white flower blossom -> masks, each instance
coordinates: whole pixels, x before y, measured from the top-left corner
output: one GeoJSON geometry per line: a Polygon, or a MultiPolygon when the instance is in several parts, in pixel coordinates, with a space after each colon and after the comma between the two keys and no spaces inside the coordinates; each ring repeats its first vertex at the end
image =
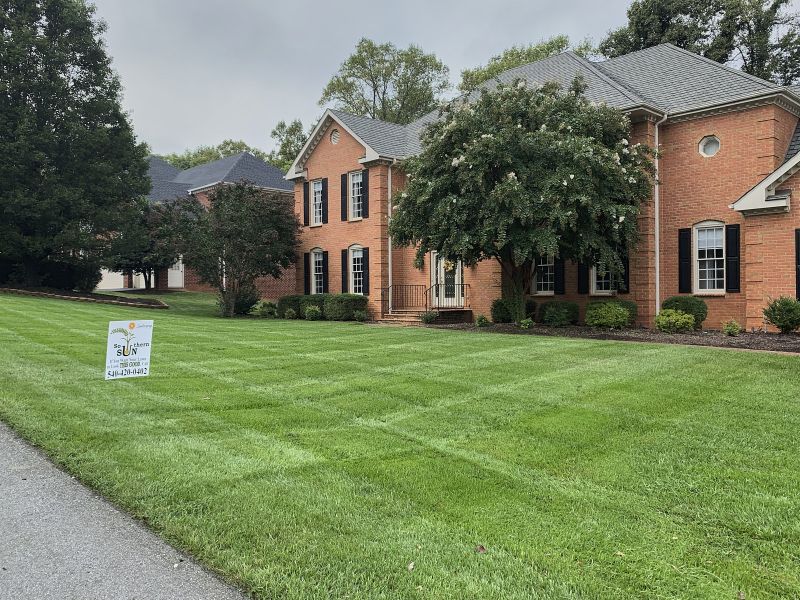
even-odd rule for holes
{"type": "Polygon", "coordinates": [[[457,167],[465,161],[465,157],[463,155],[453,159],[451,163],[453,167],[457,167]]]}
{"type": "Polygon", "coordinates": [[[546,124],[542,124],[539,129],[541,130],[539,131],[546,131],[547,127],[546,124]]]}
{"type": "Polygon", "coordinates": [[[628,153],[629,155],[629,151],[628,148],[623,148],[622,151],[622,153],[627,155],[628,153]]]}
{"type": "Polygon", "coordinates": [[[517,179],[516,173],[512,171],[507,174],[507,178],[511,181],[516,181],[517,179]]]}
{"type": "Polygon", "coordinates": [[[625,216],[620,216],[618,220],[619,220],[619,223],[623,223],[625,220],[625,216]]]}
{"type": "Polygon", "coordinates": [[[570,180],[573,180],[575,176],[573,175],[575,174],[570,174],[569,176],[570,180]]]}
{"type": "Polygon", "coordinates": [[[614,153],[613,157],[614,161],[618,164],[620,164],[621,160],[621,159],[619,155],[620,154],[614,153]]]}
{"type": "Polygon", "coordinates": [[[519,88],[523,88],[526,87],[524,80],[520,79],[517,83],[517,87],[519,88]]]}
{"type": "Polygon", "coordinates": [[[568,184],[567,180],[563,180],[563,184],[564,186],[568,186],[568,184]]]}
{"type": "Polygon", "coordinates": [[[481,137],[481,139],[492,139],[495,137],[491,134],[482,134],[481,137]]]}
{"type": "Polygon", "coordinates": [[[629,183],[634,184],[636,183],[636,181],[635,177],[632,176],[628,178],[629,183]]]}

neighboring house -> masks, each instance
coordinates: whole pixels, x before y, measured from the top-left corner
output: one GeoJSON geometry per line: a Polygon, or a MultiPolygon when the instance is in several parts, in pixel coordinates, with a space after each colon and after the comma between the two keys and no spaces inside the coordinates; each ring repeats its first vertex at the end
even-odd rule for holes
{"type": "MultiPolygon", "coordinates": [[[[498,76],[505,83],[520,78],[534,85],[554,80],[566,86],[579,74],[585,78],[587,98],[617,107],[631,117],[631,140],[660,148],[658,179],[652,201],[643,207],[640,218],[640,243],[629,250],[628,267],[620,284],[592,267],[543,256],[537,263],[532,287],[536,300],[569,299],[583,306],[591,300],[621,294],[637,303],[640,324],[651,325],[662,301],[673,294],[693,294],[704,298],[709,307],[708,327],[718,328],[722,321],[733,318],[749,328],[763,326],[762,310],[769,299],[781,295],[800,295],[800,206],[792,206],[792,197],[800,198],[800,95],[800,89],[782,87],[666,44],[602,62],[591,62],[569,52],[510,70],[498,76]]],[[[369,295],[371,315],[378,318],[431,308],[463,310],[462,317],[489,313],[492,300],[500,296],[501,270],[494,259],[469,268],[457,264],[450,270],[434,255],[429,255],[422,270],[413,267],[414,249],[394,247],[387,228],[391,212],[389,196],[405,186],[401,160],[420,152],[420,131],[439,116],[434,112],[406,127],[328,109],[285,177],[295,183],[296,210],[303,220],[297,289],[306,293],[349,291],[369,295]]]]}
{"type": "MultiPolygon", "coordinates": [[[[151,188],[148,197],[149,202],[160,203],[182,197],[194,196],[207,207],[211,195],[219,186],[245,181],[262,189],[284,193],[291,199],[293,186],[285,180],[282,171],[248,152],[244,152],[181,171],[157,156],[148,157],[148,172],[151,182],[151,188]]],[[[180,260],[175,265],[156,274],[154,288],[159,289],[179,289],[209,291],[210,287],[202,283],[191,269],[185,268],[180,260]]],[[[257,286],[263,297],[274,299],[294,292],[296,274],[292,266],[281,279],[265,278],[257,280],[257,286]]],[[[136,288],[144,288],[142,275],[116,273],[104,271],[102,280],[97,289],[136,288]]]]}

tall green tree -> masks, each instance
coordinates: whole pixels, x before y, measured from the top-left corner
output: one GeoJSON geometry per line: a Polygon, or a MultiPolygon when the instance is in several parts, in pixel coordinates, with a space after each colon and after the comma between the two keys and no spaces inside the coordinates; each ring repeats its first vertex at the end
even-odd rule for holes
{"type": "Polygon", "coordinates": [[[590,42],[586,40],[571,49],[569,37],[565,35],[558,35],[527,46],[514,46],[491,58],[486,65],[463,70],[461,74],[461,82],[458,89],[463,93],[467,93],[473,90],[483,83],[496,77],[502,72],[564,52],[570,49],[582,56],[586,57],[592,54],[594,50],[590,42]]]}
{"type": "Polygon", "coordinates": [[[610,58],[668,42],[718,62],[740,67],[744,72],[785,85],[800,81],[800,22],[796,13],[790,10],[792,0],[634,0],[628,10],[628,24],[610,32],[598,47],[601,53],[610,58]]]}
{"type": "Polygon", "coordinates": [[[449,69],[433,54],[427,54],[417,46],[411,45],[405,49],[399,49],[391,43],[377,44],[369,39],[360,39],[354,52],[341,66],[337,74],[333,76],[324,89],[319,104],[323,106],[331,103],[337,108],[355,114],[401,124],[409,123],[438,107],[443,93],[449,89],[449,69]]]}
{"type": "Polygon", "coordinates": [[[210,206],[206,209],[193,198],[178,201],[182,208],[179,231],[183,240],[182,252],[184,263],[195,271],[203,281],[218,289],[221,314],[226,317],[232,316],[243,297],[253,292],[256,278],[271,276],[277,278],[296,260],[296,245],[300,224],[294,212],[294,201],[283,194],[265,191],[243,183],[219,187],[210,198],[210,206]]]}
{"type": "Polygon", "coordinates": [[[245,141],[228,139],[215,146],[208,146],[202,145],[193,149],[187,149],[180,153],[173,153],[161,156],[165,161],[182,170],[245,152],[249,152],[265,161],[269,162],[269,155],[265,152],[249,145],[245,141]]]}
{"type": "Polygon", "coordinates": [[[113,233],[109,248],[102,265],[113,271],[130,272],[142,274],[145,284],[145,289],[150,289],[154,283],[154,276],[161,270],[172,266],[179,259],[181,242],[179,234],[180,212],[181,205],[176,202],[153,203],[144,198],[137,198],[124,212],[125,219],[117,231],[113,233]]]}
{"type": "Polygon", "coordinates": [[[288,171],[297,156],[308,139],[308,133],[304,128],[300,119],[296,119],[287,124],[283,119],[279,122],[270,134],[275,143],[275,149],[270,152],[267,161],[278,167],[284,172],[288,171]]]}
{"type": "Polygon", "coordinates": [[[108,234],[118,228],[119,208],[132,198],[148,192],[146,148],[137,143],[126,114],[120,106],[120,84],[101,40],[105,25],[95,18],[95,8],[81,0],[4,0],[0,14],[0,194],[0,260],[17,265],[20,276],[27,285],[40,285],[45,274],[63,264],[80,264],[99,273],[99,260],[107,245],[108,234]]]}
{"type": "Polygon", "coordinates": [[[417,247],[417,264],[421,264],[426,252],[435,251],[449,261],[462,260],[467,267],[487,259],[497,260],[503,269],[505,289],[518,318],[524,316],[524,296],[530,289],[536,257],[553,256],[598,266],[617,275],[623,270],[622,256],[636,243],[638,210],[652,193],[652,153],[647,147],[629,144],[630,122],[624,114],[608,106],[591,104],[583,94],[585,86],[578,80],[565,92],[552,83],[533,90],[519,81],[490,90],[483,89],[473,104],[454,103],[444,110],[443,118],[429,127],[424,135],[422,152],[407,161],[408,186],[392,199],[396,206],[389,229],[397,244],[417,247]]]}

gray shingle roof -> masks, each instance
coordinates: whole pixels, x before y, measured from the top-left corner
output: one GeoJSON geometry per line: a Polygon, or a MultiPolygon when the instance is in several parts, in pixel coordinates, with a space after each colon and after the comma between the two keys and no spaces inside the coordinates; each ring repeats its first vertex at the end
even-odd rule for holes
{"type": "MultiPolygon", "coordinates": [[[[787,89],[679,48],[670,44],[663,44],[602,62],[591,62],[571,52],[567,52],[509,70],[483,85],[492,88],[499,82],[509,83],[518,78],[538,86],[552,80],[567,88],[578,74],[582,76],[587,86],[585,94],[590,101],[601,102],[625,110],[642,107],[675,114],[725,104],[787,89]]],[[[420,135],[428,124],[438,119],[439,111],[434,111],[405,126],[353,115],[334,109],[332,114],[349,128],[379,155],[398,158],[412,156],[420,151],[420,135]]],[[[788,89],[800,98],[800,85],[788,89]]],[[[800,143],[797,132],[793,143],[800,143]]]]}
{"type": "Polygon", "coordinates": [[[785,161],[787,161],[796,155],[800,152],[800,120],[798,122],[791,140],[785,157],[785,161]]]}
{"type": "Polygon", "coordinates": [[[339,110],[330,110],[344,125],[350,129],[377,153],[382,156],[397,157],[409,156],[409,146],[411,134],[407,126],[387,122],[362,116],[358,116],[339,110]]]}
{"type": "Polygon", "coordinates": [[[638,94],[670,113],[675,113],[722,104],[767,93],[781,91],[780,86],[726,66],[670,44],[663,44],[635,52],[602,62],[596,63],[597,67],[638,94]]]}
{"type": "Polygon", "coordinates": [[[182,171],[156,156],[148,157],[148,172],[151,182],[151,189],[147,197],[151,202],[162,202],[189,195],[189,190],[209,186],[220,182],[231,183],[246,181],[261,187],[290,191],[294,188],[292,184],[284,179],[280,170],[249,153],[245,152],[182,171]]]}
{"type": "Polygon", "coordinates": [[[283,178],[283,171],[269,164],[248,152],[244,152],[215,161],[194,167],[180,172],[174,177],[173,181],[184,184],[190,189],[200,188],[221,182],[232,183],[247,181],[255,185],[268,188],[291,191],[294,187],[283,178]]]}

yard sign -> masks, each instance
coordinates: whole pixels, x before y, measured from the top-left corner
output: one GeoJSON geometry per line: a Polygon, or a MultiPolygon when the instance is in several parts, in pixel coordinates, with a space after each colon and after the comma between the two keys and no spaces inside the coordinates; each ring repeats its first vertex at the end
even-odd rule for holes
{"type": "Polygon", "coordinates": [[[107,346],[105,380],[132,377],[141,377],[149,375],[153,320],[136,320],[134,321],[113,321],[109,322],[107,346]]]}

